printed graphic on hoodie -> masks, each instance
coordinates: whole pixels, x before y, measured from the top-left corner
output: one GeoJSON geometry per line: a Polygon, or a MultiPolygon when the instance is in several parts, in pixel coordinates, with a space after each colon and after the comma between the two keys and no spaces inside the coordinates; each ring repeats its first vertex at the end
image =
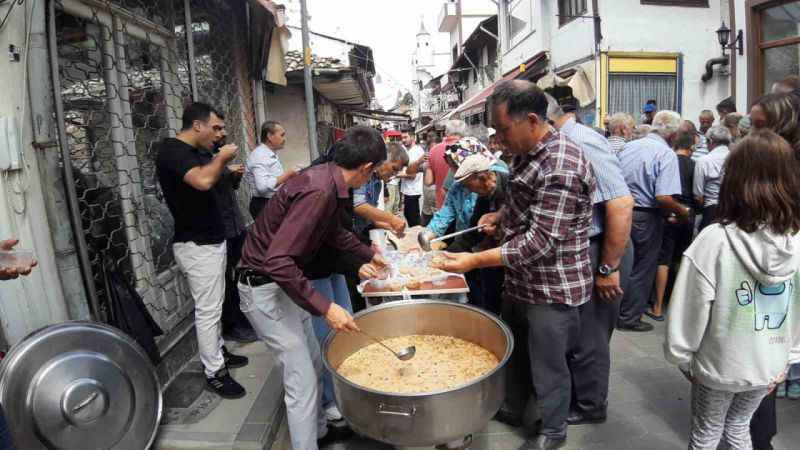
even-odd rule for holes
{"type": "Polygon", "coordinates": [[[792,299],[793,290],[794,286],[791,280],[770,286],[766,286],[755,280],[752,289],[748,281],[742,282],[741,287],[736,290],[736,296],[740,305],[745,306],[753,304],[754,308],[755,331],[762,331],[765,327],[770,330],[780,329],[786,319],[792,299]]]}

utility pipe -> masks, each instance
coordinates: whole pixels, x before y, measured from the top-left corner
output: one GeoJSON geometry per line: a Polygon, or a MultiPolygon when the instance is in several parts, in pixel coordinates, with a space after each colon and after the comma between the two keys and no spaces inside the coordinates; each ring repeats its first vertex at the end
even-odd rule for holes
{"type": "Polygon", "coordinates": [[[319,156],[318,149],[318,141],[314,100],[314,96],[312,74],[312,54],[310,46],[310,41],[308,19],[308,12],[306,0],[300,0],[301,8],[301,14],[302,38],[304,61],[304,82],[306,106],[307,123],[309,138],[309,147],[310,161],[315,160],[319,156]]]}

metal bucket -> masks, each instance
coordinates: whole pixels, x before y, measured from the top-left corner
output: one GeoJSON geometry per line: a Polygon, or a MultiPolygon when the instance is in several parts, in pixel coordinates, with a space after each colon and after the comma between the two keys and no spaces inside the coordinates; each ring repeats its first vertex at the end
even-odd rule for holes
{"type": "Polygon", "coordinates": [[[372,342],[361,334],[333,333],[326,340],[323,351],[325,367],[333,374],[334,389],[340,411],[355,432],[370,438],[398,446],[432,446],[452,442],[483,429],[500,408],[505,397],[505,368],[513,349],[513,339],[510,329],[496,316],[472,306],[442,301],[413,300],[388,303],[359,313],[355,317],[357,324],[367,333],[384,338],[400,337],[415,334],[452,336],[477,344],[493,353],[501,363],[491,372],[463,386],[443,391],[419,394],[401,394],[376,391],[353,384],[337,373],[336,368],[349,356],[372,342]]]}

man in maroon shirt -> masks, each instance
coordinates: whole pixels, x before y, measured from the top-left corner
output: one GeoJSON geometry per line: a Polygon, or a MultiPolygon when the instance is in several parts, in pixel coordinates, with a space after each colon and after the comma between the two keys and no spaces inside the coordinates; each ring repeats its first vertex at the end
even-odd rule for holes
{"type": "Polygon", "coordinates": [[[359,274],[363,278],[369,278],[385,265],[383,258],[361,242],[355,235],[341,226],[340,213],[351,201],[348,189],[360,187],[368,181],[375,170],[387,157],[386,147],[379,132],[369,127],[352,127],[347,133],[332,162],[311,167],[286,182],[272,198],[251,228],[244,245],[241,263],[238,271],[241,308],[252,324],[260,338],[275,354],[282,367],[288,425],[294,450],[314,450],[339,438],[333,430],[329,431],[321,405],[322,385],[322,364],[319,346],[312,328],[311,315],[324,316],[331,328],[337,331],[357,331],[358,327],[349,313],[313,288],[304,271],[316,257],[323,243],[338,250],[353,253],[364,261],[359,274]]]}

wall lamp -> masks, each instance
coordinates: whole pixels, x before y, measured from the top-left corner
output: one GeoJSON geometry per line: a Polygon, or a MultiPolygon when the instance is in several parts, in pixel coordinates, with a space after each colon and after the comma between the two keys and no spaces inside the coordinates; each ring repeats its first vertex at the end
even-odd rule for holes
{"type": "Polygon", "coordinates": [[[741,29],[737,32],[736,37],[733,42],[729,43],[732,30],[726,26],[725,22],[723,21],[720,28],[716,32],[719,44],[721,45],[724,57],[726,49],[737,50],[740,56],[744,55],[743,32],[741,29]]]}

